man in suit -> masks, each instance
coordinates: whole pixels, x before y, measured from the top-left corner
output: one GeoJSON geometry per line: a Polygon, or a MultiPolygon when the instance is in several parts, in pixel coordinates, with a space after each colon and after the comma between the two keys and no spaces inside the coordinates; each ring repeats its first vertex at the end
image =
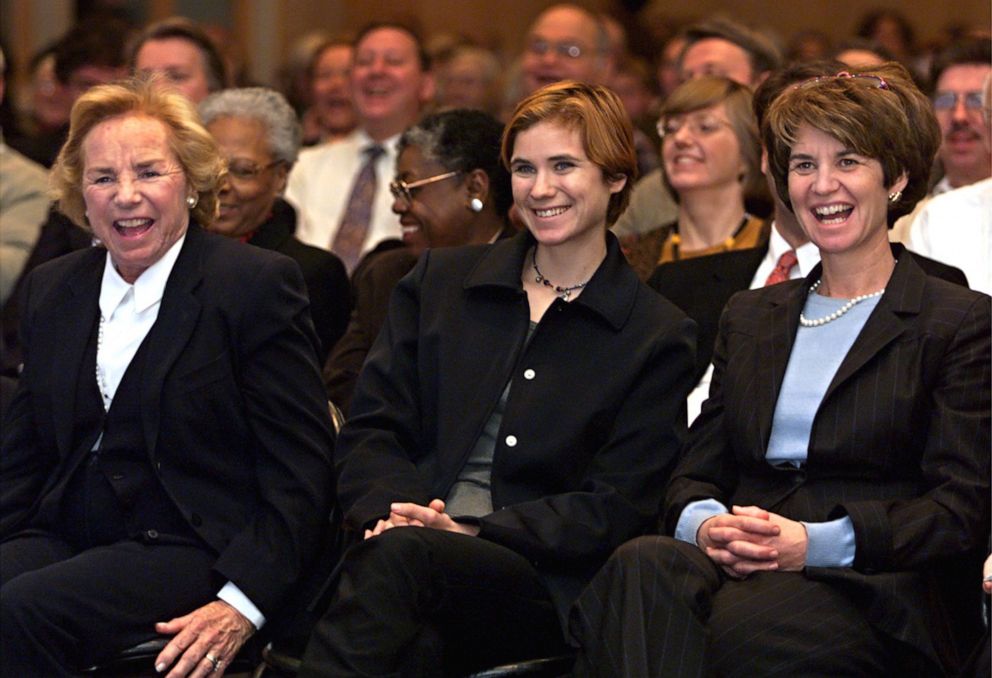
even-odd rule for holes
{"type": "Polygon", "coordinates": [[[285,197],[298,211],[297,237],[304,243],[331,250],[341,258],[351,275],[360,259],[386,240],[400,240],[401,232],[398,218],[390,211],[391,197],[387,189],[396,159],[396,144],[401,133],[417,119],[423,106],[434,97],[434,81],[430,69],[430,59],[416,34],[409,28],[396,24],[372,24],[362,31],[355,42],[354,64],[351,71],[351,89],[359,124],[357,129],[345,138],[303,151],[289,176],[285,197]]]}

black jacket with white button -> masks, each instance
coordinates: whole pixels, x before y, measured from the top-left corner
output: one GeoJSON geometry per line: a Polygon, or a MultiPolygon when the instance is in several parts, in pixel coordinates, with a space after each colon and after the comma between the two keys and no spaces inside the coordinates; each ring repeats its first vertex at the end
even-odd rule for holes
{"type": "Polygon", "coordinates": [[[425,503],[448,494],[508,381],[512,383],[494,453],[491,482],[494,512],[479,519],[480,536],[523,554],[544,573],[573,581],[564,591],[548,582],[561,608],[616,546],[652,527],[684,433],[684,400],[692,384],[696,327],[682,312],[640,282],[627,264],[614,237],[608,233],[608,254],[579,297],[568,303],[556,298],[527,344],[529,309],[520,276],[534,239],[526,232],[493,245],[428,250],[395,290],[385,325],[369,355],[357,386],[350,417],[338,441],[336,459],[340,499],[348,526],[359,531],[387,515],[392,501],[425,503]]]}

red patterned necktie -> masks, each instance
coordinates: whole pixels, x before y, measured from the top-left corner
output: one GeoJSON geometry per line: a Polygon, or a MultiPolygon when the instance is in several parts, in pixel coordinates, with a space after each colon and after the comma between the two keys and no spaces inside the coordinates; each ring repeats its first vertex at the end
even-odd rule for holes
{"type": "Polygon", "coordinates": [[[380,145],[373,145],[362,150],[366,158],[356,178],[338,230],[329,249],[341,258],[350,275],[359,261],[368,231],[376,189],[375,163],[384,150],[380,145]]]}
{"type": "Polygon", "coordinates": [[[797,257],[794,250],[789,250],[781,255],[778,260],[775,267],[766,280],[765,285],[772,285],[789,280],[791,269],[797,264],[797,257]]]}

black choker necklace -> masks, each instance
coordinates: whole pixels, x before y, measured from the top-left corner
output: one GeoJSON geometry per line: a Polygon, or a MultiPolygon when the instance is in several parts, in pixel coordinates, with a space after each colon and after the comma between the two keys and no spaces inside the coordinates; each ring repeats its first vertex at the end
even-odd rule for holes
{"type": "Polygon", "coordinates": [[[566,287],[562,287],[554,284],[545,276],[540,271],[536,263],[536,246],[532,251],[532,266],[536,274],[535,281],[537,283],[553,289],[559,298],[566,302],[570,300],[571,292],[584,288],[588,282],[587,281],[566,287]]]}

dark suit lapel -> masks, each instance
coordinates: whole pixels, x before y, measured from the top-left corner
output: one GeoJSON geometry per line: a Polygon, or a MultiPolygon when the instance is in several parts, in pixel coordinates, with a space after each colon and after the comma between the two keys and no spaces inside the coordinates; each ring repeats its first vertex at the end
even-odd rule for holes
{"type": "Polygon", "coordinates": [[[202,278],[201,260],[204,234],[196,224],[191,224],[187,232],[186,239],[167,282],[156,321],[146,340],[148,342],[146,368],[142,378],[142,416],[146,445],[149,455],[154,458],[160,422],[160,406],[163,387],[166,377],[187,344],[199,317],[201,305],[194,293],[202,278]]]}
{"type": "Polygon", "coordinates": [[[759,428],[759,438],[763,444],[759,451],[763,456],[769,439],[774,412],[797,330],[799,317],[807,296],[809,285],[807,280],[801,285],[780,284],[779,288],[772,291],[779,293],[770,298],[770,306],[758,319],[758,326],[756,353],[758,368],[755,375],[756,391],[754,420],[759,428]]]}
{"type": "Polygon", "coordinates": [[[824,403],[840,384],[852,376],[877,354],[898,337],[907,329],[906,317],[918,315],[926,279],[926,275],[910,257],[904,256],[898,261],[882,298],[839,367],[824,396],[824,403]]]}
{"type": "Polygon", "coordinates": [[[76,403],[77,385],[87,345],[99,312],[99,298],[105,259],[105,249],[94,249],[78,270],[67,282],[68,294],[62,298],[62,306],[57,312],[54,340],[55,344],[52,365],[52,392],[55,400],[52,404],[52,411],[55,415],[55,438],[60,453],[64,458],[71,453],[72,437],[76,403]]]}

